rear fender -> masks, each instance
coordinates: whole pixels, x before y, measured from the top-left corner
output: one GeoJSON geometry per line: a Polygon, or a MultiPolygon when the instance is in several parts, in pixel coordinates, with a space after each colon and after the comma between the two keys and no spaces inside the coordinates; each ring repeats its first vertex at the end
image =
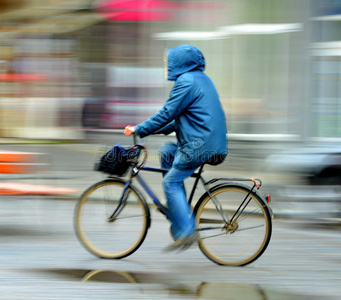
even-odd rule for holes
{"type": "MultiPolygon", "coordinates": [[[[219,189],[223,187],[235,187],[243,189],[248,192],[249,191],[253,188],[248,185],[242,183],[232,182],[224,182],[226,183],[221,183],[214,186],[209,189],[209,192],[212,193],[219,189]]],[[[257,197],[266,209],[269,215],[273,218],[273,212],[270,203],[266,200],[266,196],[262,195],[256,187],[254,187],[252,191],[257,197]]],[[[196,204],[194,208],[194,213],[196,214],[201,203],[209,196],[207,192],[201,196],[201,197],[196,204]]]]}

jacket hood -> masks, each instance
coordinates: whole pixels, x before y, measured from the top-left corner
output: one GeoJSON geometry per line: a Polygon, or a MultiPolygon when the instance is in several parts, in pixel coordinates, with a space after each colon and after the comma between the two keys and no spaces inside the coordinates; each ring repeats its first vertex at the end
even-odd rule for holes
{"type": "Polygon", "coordinates": [[[168,49],[167,54],[167,70],[168,72],[167,79],[171,81],[175,81],[179,76],[185,73],[196,69],[202,71],[205,69],[205,60],[203,55],[201,51],[197,48],[193,46],[189,45],[182,45],[175,48],[168,49]]]}

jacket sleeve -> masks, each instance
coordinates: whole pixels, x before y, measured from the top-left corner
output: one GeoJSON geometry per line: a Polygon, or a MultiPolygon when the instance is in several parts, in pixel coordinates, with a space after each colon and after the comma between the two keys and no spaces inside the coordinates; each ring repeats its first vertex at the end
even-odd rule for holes
{"type": "Polygon", "coordinates": [[[171,122],[178,116],[190,105],[191,101],[192,81],[192,77],[184,74],[178,78],[174,86],[171,91],[169,98],[159,112],[155,113],[155,114],[145,121],[139,124],[135,127],[135,131],[137,135],[142,138],[161,129],[169,123],[171,122]]]}
{"type": "Polygon", "coordinates": [[[175,120],[172,121],[172,122],[163,127],[159,130],[156,132],[162,134],[167,135],[175,131],[175,120]]]}

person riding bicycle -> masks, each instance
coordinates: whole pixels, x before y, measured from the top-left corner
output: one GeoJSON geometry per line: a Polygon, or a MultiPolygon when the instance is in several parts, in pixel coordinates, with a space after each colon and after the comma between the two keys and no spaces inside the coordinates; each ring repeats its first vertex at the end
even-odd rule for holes
{"type": "Polygon", "coordinates": [[[193,174],[198,167],[205,163],[216,164],[221,163],[227,155],[227,137],[225,115],[221,105],[217,91],[211,79],[203,72],[205,68],[205,60],[201,51],[196,47],[189,45],[182,45],[175,48],[167,49],[165,53],[166,75],[167,79],[175,82],[168,99],[160,110],[145,121],[135,126],[127,125],[123,134],[127,135],[136,134],[141,138],[157,132],[167,135],[175,130],[178,143],[168,143],[160,148],[161,162],[161,167],[169,169],[163,180],[163,185],[167,200],[168,216],[171,223],[171,233],[175,241],[167,250],[185,249],[197,241],[195,221],[190,205],[187,200],[184,180],[193,174]]]}

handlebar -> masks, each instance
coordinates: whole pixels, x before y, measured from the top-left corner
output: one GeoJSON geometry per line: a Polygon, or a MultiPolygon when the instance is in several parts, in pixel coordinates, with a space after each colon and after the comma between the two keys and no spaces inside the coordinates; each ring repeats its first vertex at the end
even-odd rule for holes
{"type": "MultiPolygon", "coordinates": [[[[133,137],[133,141],[134,145],[137,145],[137,135],[135,132],[131,134],[133,137]]],[[[164,134],[157,131],[156,132],[149,134],[152,135],[162,135],[164,134]]],[[[171,133],[169,134],[167,135],[169,136],[175,136],[175,133],[171,133]]],[[[124,134],[124,131],[123,132],[124,134]]]]}
{"type": "Polygon", "coordinates": [[[137,134],[135,133],[133,133],[133,144],[136,145],[137,145],[137,134]]]}

